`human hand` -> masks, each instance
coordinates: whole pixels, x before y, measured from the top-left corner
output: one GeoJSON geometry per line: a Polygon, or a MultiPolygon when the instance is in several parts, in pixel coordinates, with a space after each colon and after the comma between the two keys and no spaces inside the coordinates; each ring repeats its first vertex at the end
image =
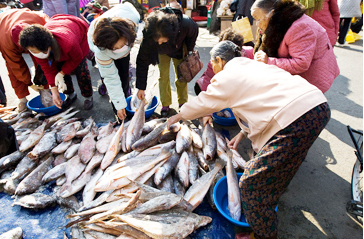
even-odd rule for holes
{"type": "Polygon", "coordinates": [[[268,57],[267,55],[264,51],[260,50],[259,51],[255,53],[254,58],[254,60],[265,63],[267,64],[268,62],[268,57]]]}
{"type": "Polygon", "coordinates": [[[31,89],[37,92],[39,92],[39,91],[44,89],[44,87],[45,86],[41,85],[40,86],[36,85],[33,84],[29,86],[31,89]]]}
{"type": "Polygon", "coordinates": [[[204,116],[202,120],[203,121],[203,125],[204,127],[207,123],[212,124],[212,119],[210,115],[206,115],[208,116],[204,116]]]}
{"type": "Polygon", "coordinates": [[[59,92],[57,87],[56,86],[51,88],[53,102],[57,108],[62,109],[62,107],[63,101],[61,100],[59,92]]]}
{"type": "Polygon", "coordinates": [[[174,115],[167,120],[167,129],[169,129],[172,124],[179,122],[182,118],[180,114],[179,113],[175,115],[174,115]]]}
{"type": "Polygon", "coordinates": [[[237,147],[240,141],[244,138],[245,138],[245,137],[244,133],[240,131],[234,138],[229,141],[227,145],[228,145],[229,148],[237,150],[237,147]]]}
{"type": "Polygon", "coordinates": [[[117,115],[120,120],[124,120],[126,117],[126,113],[125,108],[123,109],[117,110],[117,115]]]}
{"type": "Polygon", "coordinates": [[[62,91],[62,92],[66,90],[67,88],[67,87],[64,80],[64,75],[62,71],[58,73],[55,78],[55,84],[58,88],[58,90],[62,91]]]}
{"type": "Polygon", "coordinates": [[[138,89],[137,96],[139,100],[141,100],[145,98],[145,91],[143,90],[138,89]]]}

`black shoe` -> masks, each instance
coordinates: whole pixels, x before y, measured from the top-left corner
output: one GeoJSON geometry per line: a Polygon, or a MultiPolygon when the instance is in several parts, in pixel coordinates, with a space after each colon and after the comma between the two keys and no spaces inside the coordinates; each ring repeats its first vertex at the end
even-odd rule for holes
{"type": "Polygon", "coordinates": [[[73,94],[74,93],[70,94],[66,94],[66,98],[64,102],[63,107],[65,109],[69,107],[77,98],[77,94],[73,94]]]}
{"type": "Polygon", "coordinates": [[[92,96],[90,100],[88,99],[87,98],[84,102],[84,109],[86,110],[90,110],[93,106],[93,99],[92,96]]]}
{"type": "Polygon", "coordinates": [[[162,107],[161,112],[161,116],[162,118],[167,117],[169,110],[169,106],[165,106],[167,107],[162,107]]]}

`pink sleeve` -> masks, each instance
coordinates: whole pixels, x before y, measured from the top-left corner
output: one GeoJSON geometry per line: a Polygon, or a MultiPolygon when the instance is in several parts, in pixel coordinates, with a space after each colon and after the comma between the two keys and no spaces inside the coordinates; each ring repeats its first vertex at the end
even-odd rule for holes
{"type": "Polygon", "coordinates": [[[246,55],[244,56],[250,59],[254,59],[254,55],[253,52],[254,48],[250,46],[243,46],[242,51],[243,52],[244,50],[246,55]]]}
{"type": "Polygon", "coordinates": [[[206,91],[207,88],[210,83],[210,81],[215,74],[214,74],[211,63],[209,62],[205,71],[201,77],[197,80],[197,82],[200,87],[201,91],[206,91]]]}
{"type": "Polygon", "coordinates": [[[295,25],[294,29],[292,29],[293,26],[288,30],[281,44],[280,48],[285,45],[287,46],[289,56],[286,58],[279,58],[269,57],[268,64],[277,66],[280,68],[285,70],[294,75],[300,74],[308,70],[311,64],[314,54],[317,40],[316,35],[312,28],[306,24],[295,25]]]}

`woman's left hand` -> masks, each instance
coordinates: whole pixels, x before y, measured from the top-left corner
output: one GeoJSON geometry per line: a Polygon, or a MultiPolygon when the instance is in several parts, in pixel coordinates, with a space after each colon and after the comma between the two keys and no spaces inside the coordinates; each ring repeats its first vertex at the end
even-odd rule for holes
{"type": "Polygon", "coordinates": [[[62,109],[62,106],[63,102],[60,97],[59,90],[58,92],[58,87],[52,87],[51,89],[53,102],[57,108],[58,107],[60,109],[62,109]]]}
{"type": "Polygon", "coordinates": [[[167,129],[169,129],[172,124],[179,122],[182,118],[179,113],[169,118],[167,122],[167,129]]]}
{"type": "Polygon", "coordinates": [[[257,61],[262,62],[267,64],[268,62],[268,57],[266,53],[264,51],[260,50],[259,51],[255,53],[254,58],[257,61]]]}

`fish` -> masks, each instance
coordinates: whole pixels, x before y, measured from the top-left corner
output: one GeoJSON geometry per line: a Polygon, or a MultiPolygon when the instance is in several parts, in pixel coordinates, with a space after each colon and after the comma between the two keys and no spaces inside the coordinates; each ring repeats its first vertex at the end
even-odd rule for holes
{"type": "Polygon", "coordinates": [[[192,138],[191,131],[187,125],[183,124],[177,134],[176,139],[176,149],[177,153],[181,153],[184,151],[188,149],[192,142],[192,138]]]}
{"type": "Polygon", "coordinates": [[[180,156],[174,149],[171,157],[157,170],[154,176],[154,182],[157,186],[158,185],[170,174],[177,164],[180,158],[180,156]]]}
{"type": "Polygon", "coordinates": [[[227,145],[228,141],[227,143],[225,139],[223,135],[222,137],[222,134],[218,132],[215,132],[216,136],[217,145],[224,151],[226,151],[228,147],[227,145]]]}
{"type": "Polygon", "coordinates": [[[98,206],[102,204],[106,201],[106,198],[114,191],[112,190],[108,190],[110,191],[106,191],[101,194],[95,199],[87,204],[85,202],[84,205],[77,211],[81,212],[85,210],[87,210],[98,206]]]}
{"type": "Polygon", "coordinates": [[[87,125],[84,129],[77,131],[76,136],[74,137],[81,138],[82,138],[86,136],[91,130],[95,125],[96,127],[96,125],[93,119],[92,120],[92,116],[91,116],[83,122],[86,126],[87,125]]]}
{"type": "Polygon", "coordinates": [[[59,194],[59,190],[62,188],[60,186],[56,186],[53,191],[54,193],[54,198],[55,198],[58,205],[68,208],[72,209],[75,212],[77,212],[80,207],[80,205],[76,197],[74,196],[70,196],[66,198],[61,197],[57,196],[59,194]]]}
{"type": "Polygon", "coordinates": [[[38,161],[35,161],[25,156],[25,157],[21,159],[21,160],[17,165],[14,171],[12,172],[11,177],[13,179],[21,179],[23,178],[35,168],[38,166],[38,161]]]}
{"type": "Polygon", "coordinates": [[[62,192],[67,190],[70,191],[72,181],[78,177],[84,170],[86,166],[86,165],[82,163],[80,157],[77,155],[73,157],[67,162],[65,173],[66,179],[67,179],[65,183],[62,187],[60,191],[62,194],[62,192]]]}
{"type": "Polygon", "coordinates": [[[58,165],[51,169],[43,176],[42,181],[44,183],[51,182],[49,181],[55,180],[61,176],[65,174],[65,171],[67,167],[67,162],[65,162],[63,163],[58,165]]]}
{"type": "Polygon", "coordinates": [[[88,239],[81,228],[78,226],[73,226],[72,225],[71,230],[72,239],[88,239]]]}
{"type": "Polygon", "coordinates": [[[132,149],[136,151],[142,151],[154,145],[158,142],[158,138],[164,129],[166,128],[167,122],[164,122],[158,126],[151,132],[145,136],[145,137],[138,140],[132,145],[132,149]]]}
{"type": "Polygon", "coordinates": [[[64,141],[68,141],[75,137],[77,132],[81,127],[81,123],[80,121],[76,121],[72,123],[70,123],[66,125],[58,132],[57,133],[57,142],[60,143],[64,141]]]}
{"type": "Polygon", "coordinates": [[[114,128],[115,123],[109,122],[107,125],[103,126],[102,125],[99,129],[99,133],[97,137],[97,139],[98,141],[105,137],[109,135],[114,131],[114,130],[113,126],[114,128]]]}
{"type": "Polygon", "coordinates": [[[12,125],[16,123],[21,119],[26,119],[32,115],[32,113],[28,111],[27,111],[20,113],[16,115],[17,116],[11,119],[7,119],[9,120],[5,119],[3,120],[4,122],[10,125],[12,125]]]}
{"type": "Polygon", "coordinates": [[[204,156],[202,151],[200,149],[194,148],[194,152],[197,158],[199,164],[205,171],[209,169],[209,167],[204,156]]]}
{"type": "Polygon", "coordinates": [[[189,186],[189,174],[188,176],[189,170],[189,160],[188,155],[186,151],[184,151],[181,156],[175,168],[175,172],[176,176],[183,186],[186,188],[189,186]]]}
{"type": "Polygon", "coordinates": [[[119,144],[121,135],[123,131],[124,123],[124,119],[122,123],[122,124],[114,136],[111,141],[108,149],[101,163],[101,169],[104,170],[110,165],[120,150],[119,144]]]}
{"type": "Polygon", "coordinates": [[[188,154],[189,164],[188,170],[189,182],[192,184],[197,180],[199,175],[198,172],[198,163],[197,158],[193,151],[193,150],[189,149],[187,153],[188,154]]]}
{"type": "MultiPolygon", "coordinates": [[[[144,233],[130,226],[126,223],[114,221],[101,221],[94,223],[97,225],[106,228],[111,228],[122,232],[128,235],[133,237],[131,238],[146,239],[152,239],[144,233]]],[[[123,238],[119,238],[117,239],[121,239],[123,238]]]]}
{"type": "Polygon", "coordinates": [[[145,114],[144,110],[145,102],[146,101],[142,100],[140,106],[130,121],[130,124],[127,129],[126,138],[126,147],[127,151],[130,151],[133,144],[140,138],[145,121],[145,114]]]}
{"type": "Polygon", "coordinates": [[[41,186],[43,177],[48,171],[54,159],[55,158],[51,155],[52,156],[46,156],[47,158],[45,161],[38,166],[27,176],[20,182],[16,189],[15,194],[16,195],[21,195],[33,193],[41,186]]]}
{"type": "Polygon", "coordinates": [[[203,144],[201,136],[193,129],[190,129],[192,137],[192,143],[195,148],[203,149],[201,148],[203,148],[203,144]]]}
{"type": "Polygon", "coordinates": [[[147,134],[153,131],[156,127],[158,125],[165,122],[168,119],[164,118],[159,118],[157,119],[153,119],[147,122],[146,121],[143,127],[142,134],[143,135],[147,134]]]}
{"type": "Polygon", "coordinates": [[[26,195],[18,198],[11,206],[19,205],[22,207],[34,209],[41,209],[55,205],[56,201],[53,197],[46,195],[42,193],[34,193],[32,194],[26,195]]]}
{"type": "Polygon", "coordinates": [[[50,131],[52,132],[45,133],[44,135],[33,149],[32,151],[27,154],[28,157],[34,160],[35,160],[44,156],[50,152],[53,148],[57,146],[56,138],[56,134],[55,131],[50,131]]]}
{"type": "Polygon", "coordinates": [[[96,131],[93,128],[82,140],[80,144],[80,146],[78,150],[78,155],[80,158],[82,163],[87,164],[91,159],[94,155],[96,150],[96,143],[95,138],[97,135],[96,131]]]}
{"type": "Polygon", "coordinates": [[[24,157],[28,152],[15,151],[12,153],[2,157],[0,160],[0,171],[4,171],[10,167],[18,164],[24,157]]]}
{"type": "Polygon", "coordinates": [[[158,142],[161,144],[169,142],[173,140],[176,140],[177,133],[171,131],[167,129],[164,129],[160,136],[159,135],[158,142]]]}
{"type": "Polygon", "coordinates": [[[174,193],[174,188],[173,179],[170,173],[158,186],[157,184],[157,188],[163,191],[170,192],[170,193],[174,193]]]}
{"type": "Polygon", "coordinates": [[[174,192],[178,195],[183,197],[186,191],[185,187],[184,187],[176,177],[173,177],[174,192]]]}
{"type": "Polygon", "coordinates": [[[47,118],[42,124],[42,125],[35,129],[21,145],[20,144],[19,151],[22,152],[23,152],[31,148],[37,144],[43,136],[45,132],[45,128],[48,122],[47,118]]]}
{"type": "Polygon", "coordinates": [[[213,191],[216,184],[221,178],[225,176],[223,172],[222,171],[218,171],[218,172],[215,177],[211,185],[207,194],[207,198],[208,202],[210,205],[212,209],[216,209],[216,207],[215,203],[213,199],[213,191]]]}
{"type": "Polygon", "coordinates": [[[53,167],[54,167],[62,163],[67,162],[67,160],[64,156],[64,154],[60,154],[56,156],[54,161],[53,162],[53,167]]]}
{"type": "Polygon", "coordinates": [[[228,199],[228,208],[232,219],[239,221],[241,216],[241,199],[238,180],[237,175],[232,163],[232,152],[228,150],[228,161],[226,165],[226,172],[228,199]]]}
{"type": "MultiPolygon", "coordinates": [[[[232,153],[232,157],[233,161],[237,162],[235,163],[240,167],[238,168],[244,169],[245,165],[247,162],[239,153],[237,150],[230,148],[230,150],[232,153]]],[[[226,142],[229,143],[229,140],[225,137],[226,142]]]]}
{"type": "Polygon", "coordinates": [[[215,166],[213,170],[203,175],[198,179],[195,182],[186,192],[183,198],[193,206],[192,209],[193,210],[201,203],[214,179],[214,178],[218,172],[219,171],[225,166],[225,162],[221,161],[222,160],[217,160],[215,164],[215,166]]]}
{"type": "Polygon", "coordinates": [[[60,176],[58,179],[57,177],[56,184],[58,186],[62,186],[66,181],[67,180],[65,175],[60,176]]]}
{"type": "Polygon", "coordinates": [[[81,145],[79,142],[78,144],[74,144],[72,145],[65,151],[64,156],[66,159],[70,159],[71,158],[77,154],[80,146],[81,145]]]}
{"type": "Polygon", "coordinates": [[[213,129],[210,124],[206,124],[203,130],[202,138],[203,144],[203,150],[204,156],[206,160],[212,160],[215,156],[217,148],[217,144],[215,131],[213,129]]]}
{"type": "Polygon", "coordinates": [[[41,122],[36,118],[32,118],[30,117],[22,121],[20,120],[16,123],[12,125],[13,129],[16,131],[23,129],[33,129],[39,126],[41,122]],[[20,121],[22,122],[19,122],[20,121]]]}
{"type": "Polygon", "coordinates": [[[77,121],[81,120],[81,118],[74,117],[76,118],[65,119],[61,119],[52,124],[49,128],[50,130],[54,130],[58,132],[59,131],[66,125],[74,122],[77,121]]]}
{"type": "Polygon", "coordinates": [[[41,89],[40,91],[39,89],[40,98],[42,105],[46,108],[50,107],[54,105],[53,100],[51,93],[51,90],[49,89],[41,89]]]}
{"type": "Polygon", "coordinates": [[[98,170],[92,174],[90,179],[86,184],[83,191],[82,196],[84,204],[86,205],[91,202],[94,198],[96,194],[96,191],[94,191],[94,188],[97,182],[103,174],[103,170],[100,168],[98,168],[98,170]]]}
{"type": "Polygon", "coordinates": [[[61,154],[63,153],[71,146],[72,142],[71,140],[67,141],[66,141],[59,144],[54,148],[53,148],[51,152],[54,154],[61,154]]]}
{"type": "Polygon", "coordinates": [[[103,154],[106,153],[109,147],[111,141],[116,133],[114,130],[112,133],[107,136],[106,136],[102,138],[96,142],[96,147],[97,151],[103,154]]]}
{"type": "Polygon", "coordinates": [[[132,151],[128,153],[121,156],[117,159],[117,163],[133,158],[137,157],[140,153],[141,152],[136,151],[132,151]]]}
{"type": "Polygon", "coordinates": [[[0,238],[5,239],[22,239],[23,237],[23,231],[21,227],[17,227],[15,228],[10,230],[0,235],[0,238]]]}
{"type": "Polygon", "coordinates": [[[70,107],[70,108],[60,113],[55,115],[48,118],[48,123],[47,128],[51,127],[53,124],[59,120],[63,119],[64,120],[69,119],[73,116],[79,112],[79,110],[76,111],[71,113],[70,112],[76,108],[74,107],[70,107]]]}

